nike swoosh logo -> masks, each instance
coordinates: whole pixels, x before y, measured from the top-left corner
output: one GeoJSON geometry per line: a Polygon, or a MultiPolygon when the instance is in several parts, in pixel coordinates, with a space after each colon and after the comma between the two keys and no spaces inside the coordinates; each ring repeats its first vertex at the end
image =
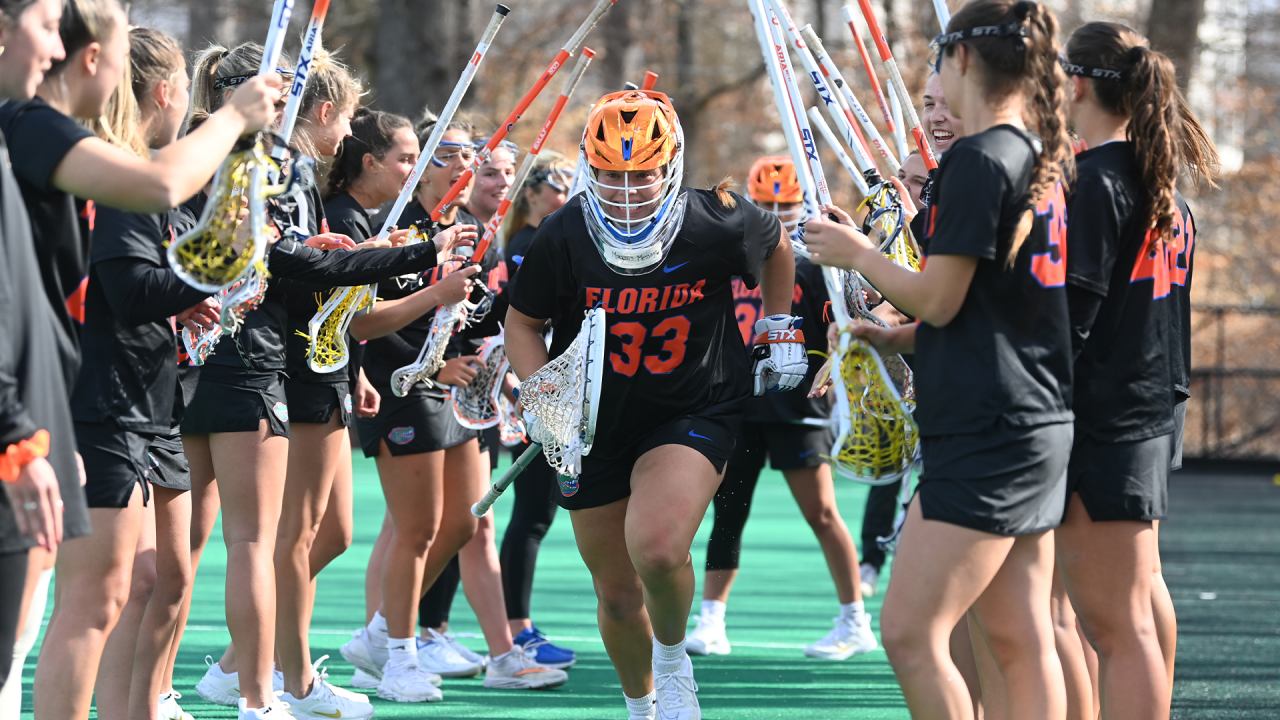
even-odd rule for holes
{"type": "Polygon", "coordinates": [[[685,262],[675,266],[664,266],[664,273],[670,273],[689,263],[689,261],[685,262]]]}
{"type": "Polygon", "coordinates": [[[697,433],[691,430],[689,433],[690,436],[693,437],[706,440],[711,441],[711,438],[697,434],[697,433]]]}
{"type": "Polygon", "coordinates": [[[336,720],[342,717],[342,712],[339,710],[335,711],[333,714],[322,712],[318,710],[311,710],[313,714],[335,719],[336,720]]]}
{"type": "Polygon", "coordinates": [[[806,458],[810,456],[816,452],[815,450],[812,450],[805,452],[798,455],[798,458],[802,458],[800,459],[806,458]]]}

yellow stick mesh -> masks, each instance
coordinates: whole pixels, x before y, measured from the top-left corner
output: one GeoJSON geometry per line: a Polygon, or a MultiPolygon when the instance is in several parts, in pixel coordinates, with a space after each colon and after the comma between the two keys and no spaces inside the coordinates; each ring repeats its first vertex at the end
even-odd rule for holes
{"type": "Polygon", "coordinates": [[[373,292],[369,285],[336,288],[309,323],[309,333],[304,335],[309,339],[308,362],[310,368],[317,373],[334,372],[346,366],[349,358],[349,350],[346,338],[350,322],[357,312],[373,307],[373,292]]]}
{"type": "Polygon", "coordinates": [[[918,428],[886,374],[876,351],[867,344],[846,335],[840,341],[845,347],[839,357],[839,369],[835,390],[843,396],[838,398],[843,412],[847,408],[848,420],[840,422],[840,432],[832,452],[833,466],[842,474],[853,479],[876,482],[893,480],[905,474],[918,455],[918,428]]]}

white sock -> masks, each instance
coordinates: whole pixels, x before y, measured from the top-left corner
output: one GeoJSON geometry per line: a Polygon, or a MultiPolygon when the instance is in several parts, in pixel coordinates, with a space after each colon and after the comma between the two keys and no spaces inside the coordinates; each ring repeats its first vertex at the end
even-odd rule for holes
{"type": "Polygon", "coordinates": [[[412,637],[407,638],[389,638],[388,643],[389,659],[396,664],[407,663],[418,664],[417,649],[416,639],[412,637]]]}
{"type": "Polygon", "coordinates": [[[384,647],[389,637],[389,633],[386,619],[379,611],[375,611],[373,618],[369,623],[367,627],[369,637],[375,646],[384,647]]]}
{"type": "Polygon", "coordinates": [[[724,621],[727,609],[726,603],[716,600],[703,600],[701,604],[701,614],[703,618],[711,619],[715,619],[723,623],[724,621]]]}
{"type": "Polygon", "coordinates": [[[656,691],[652,691],[647,695],[640,698],[632,698],[624,695],[629,713],[633,717],[637,716],[648,718],[653,717],[656,703],[656,691]]]}
{"type": "Polygon", "coordinates": [[[840,618],[847,619],[856,620],[862,616],[864,612],[864,603],[861,601],[845,604],[840,604],[840,618]]]}
{"type": "Polygon", "coordinates": [[[654,661],[657,666],[666,669],[675,669],[682,665],[686,657],[685,642],[682,638],[676,645],[667,646],[663,644],[654,637],[653,642],[654,661]]]}

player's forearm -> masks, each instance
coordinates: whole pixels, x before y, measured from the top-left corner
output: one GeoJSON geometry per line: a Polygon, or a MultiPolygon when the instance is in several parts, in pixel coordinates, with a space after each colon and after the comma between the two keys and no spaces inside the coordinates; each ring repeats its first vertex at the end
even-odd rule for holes
{"type": "Polygon", "coordinates": [[[549,360],[546,346],[541,333],[541,326],[535,327],[526,320],[530,319],[513,309],[509,309],[505,326],[505,340],[507,355],[513,370],[518,378],[523,380],[545,365],[549,360]]]}
{"type": "Polygon", "coordinates": [[[795,266],[792,248],[784,233],[783,238],[769,259],[765,262],[761,281],[762,305],[765,315],[790,315],[795,281],[795,266]]]}
{"type": "Polygon", "coordinates": [[[435,287],[428,287],[404,298],[377,302],[373,311],[353,318],[350,327],[351,334],[359,341],[384,337],[398,331],[422,316],[432,311],[440,305],[440,294],[435,287]]]}

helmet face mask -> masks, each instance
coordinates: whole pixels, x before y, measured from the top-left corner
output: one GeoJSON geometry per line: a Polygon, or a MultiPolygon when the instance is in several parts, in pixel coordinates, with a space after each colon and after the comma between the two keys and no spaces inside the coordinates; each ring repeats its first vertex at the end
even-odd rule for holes
{"type": "Polygon", "coordinates": [[[758,159],[753,165],[748,174],[748,195],[757,206],[775,214],[785,227],[789,235],[794,234],[803,218],[803,192],[792,158],[785,156],[770,156],[758,159]]]}
{"type": "Polygon", "coordinates": [[[753,201],[759,207],[774,214],[779,219],[789,235],[794,234],[800,224],[803,214],[803,204],[799,202],[792,203],[771,201],[753,201]]]}

